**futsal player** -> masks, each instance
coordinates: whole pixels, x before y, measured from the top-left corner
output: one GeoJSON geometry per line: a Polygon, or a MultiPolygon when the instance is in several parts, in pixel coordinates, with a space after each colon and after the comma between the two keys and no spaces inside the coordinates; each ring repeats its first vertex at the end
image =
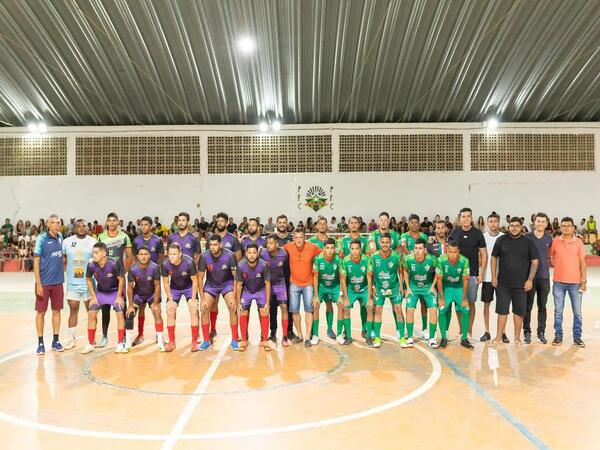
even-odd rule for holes
{"type": "Polygon", "coordinates": [[[189,221],[190,215],[186,212],[180,212],[177,217],[177,223],[178,231],[169,235],[167,241],[167,245],[174,243],[178,244],[183,254],[193,259],[196,264],[197,264],[201,251],[200,248],[200,240],[190,232],[188,227],[189,225],[189,221]]]}
{"type": "Polygon", "coordinates": [[[328,229],[328,223],[326,217],[320,216],[317,221],[317,231],[316,235],[308,239],[308,242],[317,245],[320,249],[324,249],[325,244],[329,237],[327,233],[328,229]]]}
{"type": "Polygon", "coordinates": [[[262,250],[266,248],[266,239],[259,234],[259,221],[255,218],[250,218],[248,221],[247,230],[247,234],[242,238],[241,245],[243,251],[245,252],[245,250],[250,243],[255,243],[259,250],[259,255],[262,250]]]}
{"type": "Polygon", "coordinates": [[[386,212],[381,212],[378,219],[378,229],[370,233],[369,238],[369,247],[371,255],[381,249],[380,240],[383,235],[387,234],[391,241],[390,248],[395,252],[401,251],[400,244],[400,235],[396,231],[389,229],[389,214],[386,212]]]}

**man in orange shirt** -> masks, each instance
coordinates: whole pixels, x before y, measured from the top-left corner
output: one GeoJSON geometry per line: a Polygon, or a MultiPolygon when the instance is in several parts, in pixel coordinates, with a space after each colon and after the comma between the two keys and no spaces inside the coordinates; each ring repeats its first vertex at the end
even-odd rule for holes
{"type": "Polygon", "coordinates": [[[314,293],[312,267],[314,257],[323,251],[317,246],[309,242],[305,242],[305,232],[303,228],[297,228],[294,232],[293,242],[287,243],[283,247],[289,255],[290,276],[289,301],[289,310],[293,317],[293,321],[299,335],[292,339],[292,343],[299,343],[304,340],[301,326],[300,313],[300,304],[302,300],[305,315],[306,333],[305,347],[311,347],[310,334],[312,329],[313,317],[313,299],[314,293]]]}
{"type": "Polygon", "coordinates": [[[554,268],[553,284],[555,337],[551,345],[560,346],[563,340],[563,332],[562,327],[565,298],[568,292],[574,316],[573,331],[573,343],[581,347],[585,347],[582,337],[582,295],[587,289],[585,254],[583,243],[575,234],[575,226],[572,217],[564,217],[560,223],[561,235],[554,239],[550,249],[551,264],[554,268]]]}

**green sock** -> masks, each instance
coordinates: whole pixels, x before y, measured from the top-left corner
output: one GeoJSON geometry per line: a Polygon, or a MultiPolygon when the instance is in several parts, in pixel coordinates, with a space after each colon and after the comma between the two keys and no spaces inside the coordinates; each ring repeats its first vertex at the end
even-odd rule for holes
{"type": "Polygon", "coordinates": [[[469,323],[469,317],[470,313],[468,312],[463,311],[461,317],[461,323],[462,339],[464,340],[468,339],[467,338],[469,323]]]}
{"type": "Polygon", "coordinates": [[[404,337],[405,323],[403,322],[396,322],[397,326],[397,331],[398,329],[400,338],[402,338],[404,337]]]}
{"type": "Polygon", "coordinates": [[[366,331],[367,315],[367,310],[365,306],[361,305],[360,308],[361,323],[361,327],[362,331],[366,331]]]}
{"type": "Polygon", "coordinates": [[[440,331],[442,339],[446,339],[447,329],[447,316],[445,312],[440,312],[439,315],[439,319],[438,317],[440,327],[440,331]]]}
{"type": "Polygon", "coordinates": [[[446,333],[448,330],[451,322],[452,316],[452,312],[450,308],[446,314],[446,333]]]}
{"type": "Polygon", "coordinates": [[[344,327],[344,320],[339,320],[338,318],[337,323],[337,335],[338,335],[342,334],[344,327]]]}
{"type": "Polygon", "coordinates": [[[333,330],[333,311],[329,312],[328,310],[326,313],[327,331],[333,330]]]}
{"type": "Polygon", "coordinates": [[[317,319],[313,321],[312,334],[315,336],[319,336],[319,319],[317,319]]]}
{"type": "Polygon", "coordinates": [[[426,330],[427,328],[427,323],[428,319],[426,314],[425,316],[421,316],[422,322],[422,330],[426,330]]]}
{"type": "Polygon", "coordinates": [[[429,323],[429,335],[430,339],[434,339],[435,338],[437,325],[433,323],[429,323]]]}
{"type": "Polygon", "coordinates": [[[346,318],[343,320],[345,332],[346,333],[346,337],[351,339],[352,338],[351,333],[351,318],[346,318]]]}
{"type": "Polygon", "coordinates": [[[371,331],[372,333],[374,323],[371,321],[367,321],[366,324],[366,337],[371,337],[371,331]]]}
{"type": "Polygon", "coordinates": [[[381,322],[374,322],[375,337],[378,338],[380,338],[380,335],[382,324],[381,322]]]}
{"type": "Polygon", "coordinates": [[[414,323],[408,323],[406,324],[407,328],[407,336],[408,338],[412,338],[413,336],[414,323]]]}

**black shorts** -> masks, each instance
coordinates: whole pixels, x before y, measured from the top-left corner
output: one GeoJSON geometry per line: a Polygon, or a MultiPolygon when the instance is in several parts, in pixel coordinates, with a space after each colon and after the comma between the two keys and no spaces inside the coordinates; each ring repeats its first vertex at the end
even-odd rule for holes
{"type": "Polygon", "coordinates": [[[511,303],[512,303],[512,313],[520,316],[524,316],[526,312],[527,298],[527,294],[523,288],[513,288],[498,286],[496,290],[497,297],[496,308],[496,313],[500,315],[508,315],[511,303]]]}
{"type": "Polygon", "coordinates": [[[482,284],[481,295],[481,301],[485,303],[491,303],[494,299],[494,293],[496,292],[496,288],[494,288],[491,282],[483,282],[482,284]]]}

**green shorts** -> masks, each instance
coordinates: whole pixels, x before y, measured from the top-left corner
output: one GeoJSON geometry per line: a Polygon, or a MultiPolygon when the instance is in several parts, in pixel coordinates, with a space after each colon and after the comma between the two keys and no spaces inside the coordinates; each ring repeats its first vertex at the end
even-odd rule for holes
{"type": "Polygon", "coordinates": [[[333,291],[319,290],[319,301],[328,303],[337,302],[340,297],[340,291],[333,291]]]}
{"type": "Polygon", "coordinates": [[[453,302],[456,311],[461,313],[464,312],[468,312],[469,310],[468,306],[463,308],[462,305],[463,291],[462,287],[444,287],[444,293],[445,307],[443,308],[440,307],[440,313],[446,313],[450,309],[453,302]]]}
{"type": "Polygon", "coordinates": [[[437,308],[437,299],[435,295],[428,290],[421,290],[411,289],[412,295],[406,297],[407,302],[406,307],[409,308],[416,308],[418,301],[421,299],[425,301],[427,308],[437,308]]]}
{"type": "Polygon", "coordinates": [[[352,308],[355,302],[358,301],[361,307],[362,306],[366,306],[368,301],[368,296],[367,292],[361,292],[357,293],[353,292],[348,292],[349,307],[352,308]]]}
{"type": "Polygon", "coordinates": [[[380,289],[376,288],[375,293],[374,304],[377,306],[383,306],[386,299],[389,299],[392,305],[397,305],[401,304],[403,299],[399,292],[399,288],[391,289],[380,289]]]}

